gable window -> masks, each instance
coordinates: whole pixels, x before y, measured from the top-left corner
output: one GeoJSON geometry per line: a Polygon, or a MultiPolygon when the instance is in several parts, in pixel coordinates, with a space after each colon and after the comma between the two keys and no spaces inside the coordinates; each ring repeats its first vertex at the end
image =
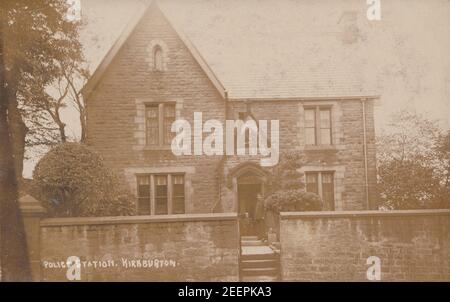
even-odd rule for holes
{"type": "Polygon", "coordinates": [[[173,137],[174,133],[171,132],[171,126],[174,121],[176,117],[175,110],[175,103],[157,103],[155,104],[146,105],[146,144],[149,146],[161,147],[164,146],[169,146],[173,137]]]}
{"type": "Polygon", "coordinates": [[[318,195],[322,198],[323,204],[323,209],[331,211],[335,210],[334,185],[334,172],[305,172],[306,186],[306,191],[314,193],[318,195]]]}
{"type": "Polygon", "coordinates": [[[157,44],[154,48],[153,55],[153,61],[154,65],[153,67],[155,71],[163,71],[164,67],[163,57],[163,53],[162,48],[158,45],[157,44]]]}
{"type": "Polygon", "coordinates": [[[326,107],[320,106],[316,106],[312,107],[306,107],[304,111],[305,129],[305,141],[306,145],[332,145],[332,134],[331,111],[331,107],[327,106],[326,107]]]}
{"type": "Polygon", "coordinates": [[[137,206],[139,215],[156,215],[177,214],[181,214],[185,213],[185,187],[184,174],[151,174],[149,175],[141,175],[137,176],[137,194],[138,192],[137,206]]]}

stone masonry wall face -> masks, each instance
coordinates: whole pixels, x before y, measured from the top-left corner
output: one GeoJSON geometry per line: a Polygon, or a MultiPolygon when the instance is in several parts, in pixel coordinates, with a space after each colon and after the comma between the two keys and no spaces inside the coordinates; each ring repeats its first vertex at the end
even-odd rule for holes
{"type": "MultiPolygon", "coordinates": [[[[176,33],[158,9],[151,9],[144,18],[108,68],[98,86],[88,99],[88,144],[101,154],[109,165],[123,176],[125,168],[166,167],[174,167],[178,166],[196,171],[191,183],[193,188],[187,188],[192,194],[191,199],[193,204],[186,207],[193,213],[209,213],[218,198],[218,168],[220,157],[215,157],[174,156],[170,150],[145,150],[145,148],[136,148],[142,141],[142,127],[146,126],[135,122],[143,118],[136,105],[139,99],[149,99],[153,101],[177,101],[177,115],[189,121],[193,128],[193,116],[195,111],[203,111],[203,119],[225,120],[225,102],[209,80],[176,33]],[[154,72],[149,65],[149,55],[148,47],[155,41],[163,41],[168,52],[164,72],[154,72]]],[[[135,180],[127,179],[132,192],[136,193],[135,180]]]]}
{"type": "MultiPolygon", "coordinates": [[[[366,203],[363,137],[363,121],[362,104],[360,100],[340,100],[336,101],[297,102],[293,101],[271,101],[251,102],[250,109],[256,120],[280,120],[280,152],[291,150],[296,150],[302,153],[305,159],[303,171],[315,171],[328,170],[335,171],[335,188],[336,210],[361,210],[369,208],[366,203]],[[304,112],[303,107],[312,105],[332,105],[332,146],[328,147],[309,148],[305,146],[304,137],[304,112]]],[[[376,184],[375,132],[373,116],[373,101],[366,101],[366,120],[368,171],[369,195],[370,202],[375,203],[377,197],[375,188],[376,184]]],[[[239,112],[246,112],[248,106],[242,102],[234,102],[229,105],[230,118],[237,118],[239,112]]],[[[237,156],[226,159],[225,166],[226,170],[230,170],[242,162],[237,156]]],[[[222,194],[228,196],[228,200],[223,200],[224,208],[234,208],[230,205],[233,195],[225,188],[222,194]]],[[[247,156],[246,160],[258,162],[260,158],[252,159],[247,156]]]]}
{"type": "MultiPolygon", "coordinates": [[[[223,182],[226,177],[226,171],[249,159],[248,157],[229,157],[222,163],[222,156],[174,156],[170,150],[149,150],[145,148],[145,136],[144,101],[163,102],[171,101],[176,102],[177,118],[184,118],[193,125],[193,115],[195,111],[203,113],[203,121],[213,118],[224,123],[227,110],[237,119],[237,112],[246,110],[246,105],[242,102],[231,102],[227,105],[170,25],[158,9],[152,9],[143,19],[108,68],[96,89],[88,98],[87,143],[104,157],[107,163],[126,179],[132,191],[136,194],[135,176],[125,171],[134,169],[179,167],[181,172],[188,170],[194,172],[189,177],[189,199],[192,204],[186,206],[188,213],[203,213],[212,212],[213,208],[225,211],[235,211],[237,203],[234,192],[230,192],[223,182]],[[149,65],[149,47],[157,42],[164,45],[165,64],[163,72],[154,72],[149,65]],[[215,207],[220,197],[220,207],[215,207]]],[[[316,168],[336,170],[336,210],[353,210],[366,209],[362,129],[362,109],[360,100],[338,100],[324,103],[333,104],[333,138],[335,146],[330,149],[306,150],[304,145],[302,105],[323,104],[323,102],[284,101],[252,102],[251,109],[257,119],[280,119],[280,150],[298,150],[304,153],[307,160],[306,165],[316,168]]],[[[373,102],[368,100],[366,109],[367,115],[369,178],[369,194],[372,201],[376,200],[376,173],[373,112],[373,102]]]]}
{"type": "Polygon", "coordinates": [[[238,233],[236,221],[222,221],[169,222],[159,222],[105,225],[51,226],[41,227],[41,249],[42,281],[69,281],[66,277],[67,268],[50,268],[50,264],[65,262],[69,256],[78,256],[82,262],[91,263],[91,267],[81,267],[81,281],[238,281],[238,233]],[[115,265],[109,265],[105,267],[94,267],[94,261],[113,261],[115,265]],[[153,263],[153,267],[143,267],[145,260],[153,263]],[[154,260],[158,260],[161,265],[157,265],[154,260]]]}
{"type": "Polygon", "coordinates": [[[283,280],[308,281],[322,281],[326,280],[343,281],[367,281],[366,272],[369,267],[366,263],[368,256],[378,256],[381,261],[381,281],[415,281],[450,280],[450,234],[448,230],[450,226],[450,220],[448,216],[417,216],[383,217],[333,218],[281,219],[281,259],[283,280]]]}

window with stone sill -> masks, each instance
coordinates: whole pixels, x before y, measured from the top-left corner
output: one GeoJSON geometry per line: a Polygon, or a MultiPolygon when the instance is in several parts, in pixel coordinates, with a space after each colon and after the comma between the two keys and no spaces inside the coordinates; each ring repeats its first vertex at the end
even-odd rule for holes
{"type": "Polygon", "coordinates": [[[305,125],[304,123],[305,135],[305,144],[308,146],[327,146],[332,145],[332,129],[331,110],[331,106],[307,106],[304,110],[304,117],[305,125]]]}
{"type": "Polygon", "coordinates": [[[328,171],[326,172],[305,172],[306,187],[306,191],[314,193],[318,195],[322,198],[323,204],[323,210],[334,211],[335,209],[334,184],[334,171],[328,171]]]}
{"type": "Polygon", "coordinates": [[[175,119],[176,118],[175,103],[155,103],[153,104],[147,104],[145,107],[146,139],[146,143],[147,147],[162,148],[170,146],[170,145],[175,133],[171,132],[171,126],[175,119]]]}
{"type": "Polygon", "coordinates": [[[156,215],[179,214],[185,213],[185,179],[184,174],[150,174],[146,175],[141,175],[137,176],[137,207],[139,215],[156,215]]]}

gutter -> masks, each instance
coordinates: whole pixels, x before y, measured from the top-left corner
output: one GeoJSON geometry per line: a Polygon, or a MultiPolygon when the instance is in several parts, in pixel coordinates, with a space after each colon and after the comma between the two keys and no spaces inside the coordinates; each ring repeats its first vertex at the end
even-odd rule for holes
{"type": "Polygon", "coordinates": [[[232,102],[253,101],[306,101],[304,102],[311,101],[331,101],[354,100],[367,100],[376,99],[380,98],[380,95],[354,95],[352,96],[340,96],[318,97],[260,97],[262,98],[248,97],[228,98],[228,100],[232,102]]]}

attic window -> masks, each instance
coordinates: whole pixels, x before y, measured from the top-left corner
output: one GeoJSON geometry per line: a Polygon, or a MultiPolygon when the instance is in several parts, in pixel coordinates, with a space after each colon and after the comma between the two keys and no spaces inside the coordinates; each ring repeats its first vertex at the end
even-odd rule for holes
{"type": "Polygon", "coordinates": [[[162,39],[153,39],[147,47],[147,54],[146,61],[148,64],[150,70],[158,72],[166,71],[169,59],[168,54],[168,47],[162,39]]]}
{"type": "Polygon", "coordinates": [[[153,52],[153,67],[155,71],[163,71],[164,67],[164,63],[163,52],[162,48],[158,45],[156,45],[153,52]]]}

